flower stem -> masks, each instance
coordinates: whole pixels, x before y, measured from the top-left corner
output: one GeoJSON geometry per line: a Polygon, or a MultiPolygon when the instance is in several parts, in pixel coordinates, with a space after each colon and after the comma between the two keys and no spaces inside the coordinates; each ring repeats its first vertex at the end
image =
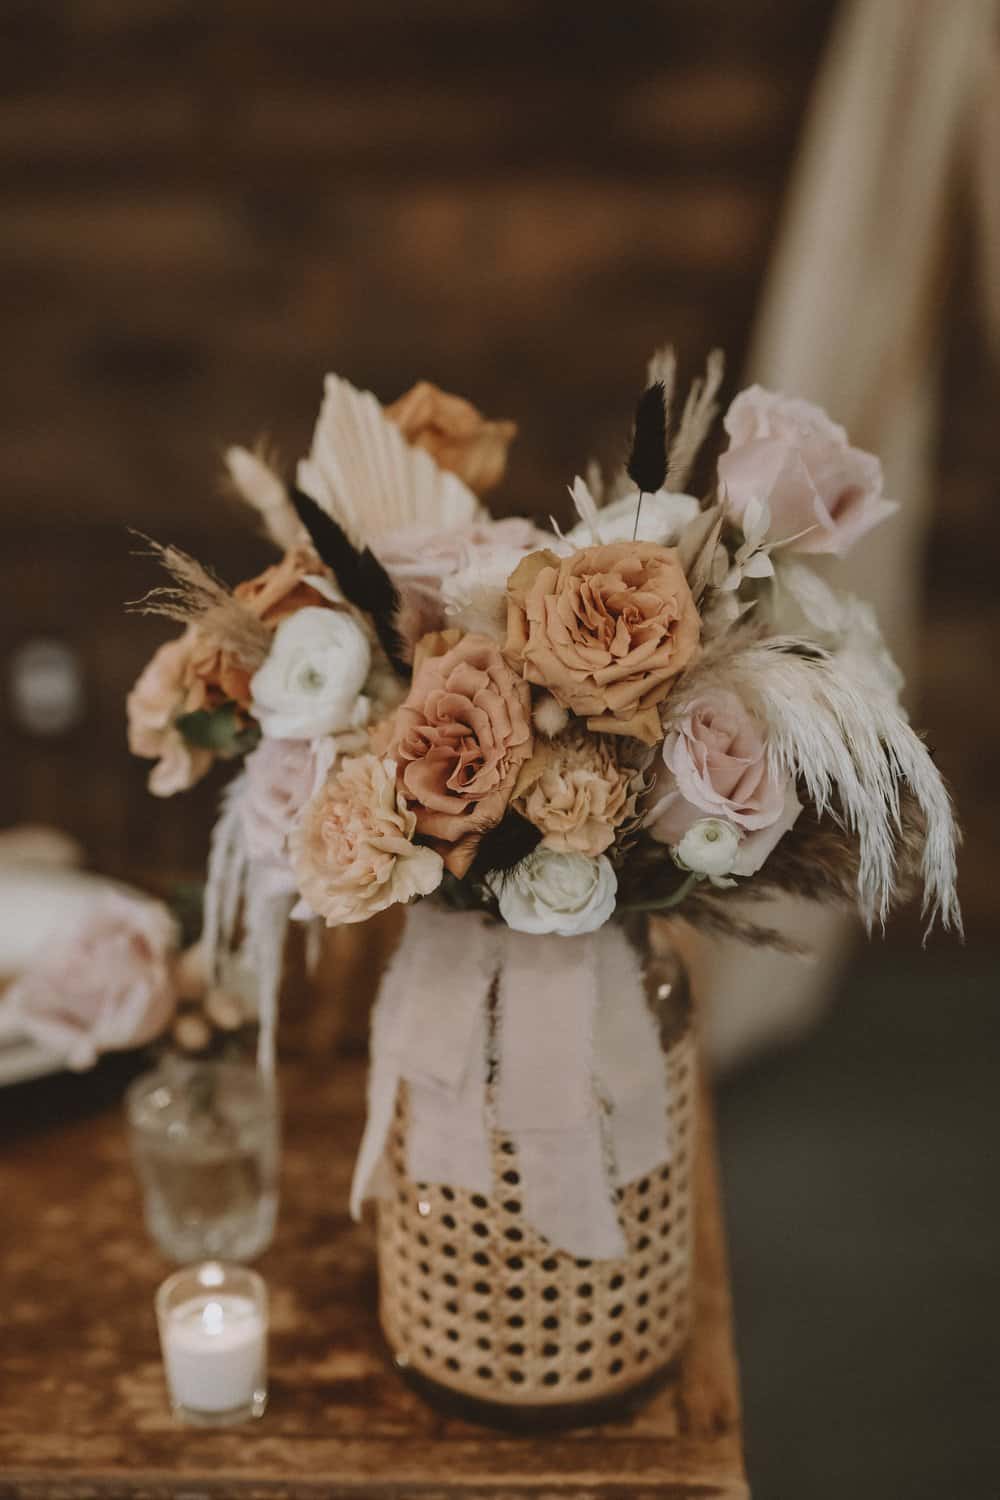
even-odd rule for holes
{"type": "Polygon", "coordinates": [[[648,912],[669,910],[681,904],[703,877],[696,872],[691,872],[679,887],[669,897],[643,902],[625,903],[621,906],[623,910],[634,912],[648,912]]]}

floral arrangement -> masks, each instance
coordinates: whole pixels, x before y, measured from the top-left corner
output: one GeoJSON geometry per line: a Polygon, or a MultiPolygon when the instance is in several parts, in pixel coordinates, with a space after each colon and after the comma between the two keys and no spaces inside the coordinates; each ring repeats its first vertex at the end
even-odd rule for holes
{"type": "Polygon", "coordinates": [[[926,917],[956,928],[955,827],[948,795],[928,752],[898,704],[900,680],[868,604],[834,589],[810,563],[821,555],[841,556],[893,513],[876,456],[852,447],[844,430],[813,405],[754,387],[739,393],[722,418],[726,442],[704,496],[687,492],[695,461],[714,424],[723,364],[715,354],[673,420],[675,361],[669,349],[652,358],[626,463],[606,481],[594,465],[571,485],[578,521],[570,531],[529,519],[492,520],[481,496],[501,480],[514,425],[486,420],[467,402],[423,382],[389,407],[331,374],[310,451],[288,484],[260,451],[228,450],[229,477],[282,554],[271,568],[231,589],[174,547],[156,548],[172,577],[138,606],[179,620],[184,633],[158,649],[127,700],[130,748],[154,762],[149,787],[163,797],[193,785],[219,760],[241,761],[215,832],[205,905],[208,954],[235,943],[240,923],[262,986],[274,990],[288,916],[329,925],[360,922],[394,904],[431,899],[459,909],[482,909],[518,931],[576,936],[631,911],[678,911],[692,923],[757,942],[785,942],[750,905],[783,890],[856,905],[870,927],[922,884],[926,917]]]}

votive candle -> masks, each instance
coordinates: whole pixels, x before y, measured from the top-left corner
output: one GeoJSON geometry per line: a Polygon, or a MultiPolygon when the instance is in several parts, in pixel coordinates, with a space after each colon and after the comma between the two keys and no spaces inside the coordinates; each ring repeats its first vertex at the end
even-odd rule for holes
{"type": "Polygon", "coordinates": [[[157,1291],[156,1306],[161,1346],[171,1406],[179,1419],[204,1425],[224,1425],[262,1416],[267,1401],[267,1291],[261,1276],[245,1268],[213,1261],[176,1271],[157,1291]]]}

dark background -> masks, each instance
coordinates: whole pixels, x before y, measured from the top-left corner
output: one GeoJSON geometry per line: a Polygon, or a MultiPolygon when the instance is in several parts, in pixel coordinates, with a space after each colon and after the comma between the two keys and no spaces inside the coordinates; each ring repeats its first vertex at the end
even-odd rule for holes
{"type": "MultiPolygon", "coordinates": [[[[828,0],[633,0],[619,7],[501,0],[239,0],[6,0],[0,12],[0,500],[4,525],[0,564],[0,824],[42,819],[73,831],[100,870],[159,881],[199,869],[219,785],[164,805],[145,794],[146,769],[124,751],[123,695],[165,630],[122,609],[156,580],[149,563],[130,556],[129,525],[188,547],[234,582],[267,557],[219,486],[221,448],[268,434],[289,466],[305,449],[328,368],[391,399],[423,375],[522,426],[498,509],[565,513],[565,486],[589,455],[617,457],[646,355],[670,338],[690,374],[715,343],[728,350],[731,394],[739,374],[805,108],[834,7],[828,0]],[[42,637],[73,650],[85,685],[81,721],[58,736],[30,735],[19,721],[13,680],[18,646],[42,637]]],[[[956,792],[967,834],[961,881],[970,945],[936,944],[921,963],[909,919],[846,982],[843,1004],[814,1037],[728,1083],[721,1102],[751,1471],[758,1500],[997,1495],[989,1449],[995,1406],[995,1214],[993,1020],[998,984],[994,858],[1000,843],[1000,720],[994,661],[1000,641],[997,384],[974,299],[968,204],[956,183],[938,496],[927,562],[919,717],[956,792]]]]}

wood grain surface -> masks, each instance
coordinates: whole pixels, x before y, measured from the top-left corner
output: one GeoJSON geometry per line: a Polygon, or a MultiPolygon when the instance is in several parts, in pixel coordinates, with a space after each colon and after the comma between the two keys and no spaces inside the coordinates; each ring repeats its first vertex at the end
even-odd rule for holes
{"type": "MultiPolygon", "coordinates": [[[[605,1500],[736,1500],[747,1495],[742,1466],[738,1386],[731,1339],[729,1296],[708,1108],[698,1167],[696,1332],[678,1380],[626,1423],[546,1439],[505,1437],[438,1416],[402,1384],[388,1364],[377,1329],[371,1232],[350,1222],[346,1208],[349,1178],[363,1119],[364,1063],[358,1059],[288,1063],[283,1074],[287,1131],[279,1235],[261,1264],[272,1298],[270,1409],[257,1425],[224,1431],[190,1430],[174,1425],[167,1407],[151,1299],[168,1268],[145,1233],[117,1098],[94,1112],[88,1103],[100,1080],[60,1083],[19,1089],[21,1126],[0,1150],[3,1209],[0,1316],[0,1500],[17,1496],[69,1500],[122,1496],[171,1500],[370,1496],[384,1499],[601,1497],[605,1500]]],[[[12,1124],[13,1106],[0,1116],[12,1124]]]]}

